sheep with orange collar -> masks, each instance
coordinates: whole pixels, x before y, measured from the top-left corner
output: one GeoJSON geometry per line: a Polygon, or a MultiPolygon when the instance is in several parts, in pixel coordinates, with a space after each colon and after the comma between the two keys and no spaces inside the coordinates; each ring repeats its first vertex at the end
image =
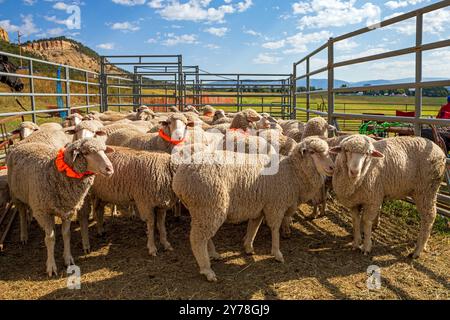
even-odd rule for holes
{"type": "Polygon", "coordinates": [[[108,176],[113,174],[113,168],[105,153],[109,151],[104,143],[95,139],[83,139],[70,144],[59,150],[48,145],[40,143],[30,143],[18,145],[12,148],[7,158],[8,174],[8,182],[12,200],[20,212],[25,211],[29,205],[34,217],[45,232],[45,242],[47,249],[47,272],[49,276],[58,273],[54,257],[55,235],[55,215],[62,219],[62,231],[64,243],[64,261],[67,266],[74,263],[70,248],[70,231],[71,217],[80,209],[89,190],[93,184],[95,178],[94,174],[100,174],[108,176]]]}

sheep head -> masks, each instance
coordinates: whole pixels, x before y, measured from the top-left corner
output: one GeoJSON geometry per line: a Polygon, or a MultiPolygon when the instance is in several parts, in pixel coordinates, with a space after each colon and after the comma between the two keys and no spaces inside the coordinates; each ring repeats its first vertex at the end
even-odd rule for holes
{"type": "Polygon", "coordinates": [[[375,158],[383,158],[384,156],[380,151],[376,150],[373,144],[374,140],[372,138],[362,135],[353,135],[344,139],[339,146],[330,149],[330,153],[338,154],[336,161],[345,165],[346,165],[349,178],[357,180],[366,174],[371,162],[375,158]]]}
{"type": "Polygon", "coordinates": [[[296,148],[295,153],[297,153],[304,159],[310,158],[319,174],[326,176],[332,176],[334,171],[334,164],[330,156],[329,152],[329,148],[327,142],[316,136],[305,138],[296,148]]]}
{"type": "Polygon", "coordinates": [[[20,139],[22,140],[26,138],[36,131],[40,130],[39,126],[33,122],[25,121],[20,124],[19,128],[13,131],[12,134],[18,134],[20,135],[20,139]]]}
{"type": "Polygon", "coordinates": [[[78,173],[88,172],[92,172],[95,174],[101,174],[105,176],[111,176],[114,172],[112,164],[106,155],[106,154],[114,151],[113,149],[105,145],[105,143],[96,139],[83,139],[67,145],[64,154],[64,160],[72,169],[78,173]]]}

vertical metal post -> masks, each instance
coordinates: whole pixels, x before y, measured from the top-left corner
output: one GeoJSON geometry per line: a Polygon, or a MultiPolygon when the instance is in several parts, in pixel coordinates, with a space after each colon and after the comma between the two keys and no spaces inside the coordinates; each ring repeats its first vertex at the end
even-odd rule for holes
{"type": "Polygon", "coordinates": [[[88,80],[89,82],[89,77],[87,72],[85,72],[85,78],[86,86],[85,84],[86,104],[86,113],[88,113],[90,108],[89,109],[90,103],[89,91],[89,87],[88,80]]]}
{"type": "Polygon", "coordinates": [[[196,105],[200,104],[199,103],[200,88],[199,85],[200,78],[199,71],[199,66],[196,66],[195,85],[196,83],[196,105]]]}
{"type": "Polygon", "coordinates": [[[334,65],[334,43],[333,38],[330,38],[328,42],[328,86],[327,90],[328,94],[328,120],[329,124],[333,124],[334,120],[334,65]]]}
{"type": "Polygon", "coordinates": [[[100,102],[101,100],[100,112],[104,112],[108,110],[108,101],[107,82],[108,80],[106,74],[105,61],[105,57],[101,57],[101,61],[99,81],[100,87],[99,85],[100,91],[100,102]]]}
{"type": "Polygon", "coordinates": [[[310,70],[310,58],[308,57],[306,61],[306,103],[307,114],[306,115],[306,121],[309,121],[310,117],[310,93],[309,93],[311,89],[310,86],[310,74],[309,76],[310,70]]]}
{"type": "Polygon", "coordinates": [[[119,106],[118,107],[118,111],[121,112],[121,106],[122,102],[121,95],[121,80],[119,77],[118,82],[118,96],[119,94],[118,98],[118,102],[119,106]]]}
{"type": "Polygon", "coordinates": [[[293,106],[291,115],[291,119],[297,119],[297,64],[295,63],[293,64],[292,83],[291,87],[292,101],[292,106],[293,106]]]}
{"type": "Polygon", "coordinates": [[[242,106],[241,108],[240,91],[241,90],[240,83],[240,76],[238,73],[237,78],[237,82],[236,86],[237,84],[236,90],[237,90],[236,94],[237,104],[237,112],[241,111],[242,106]]]}
{"type": "Polygon", "coordinates": [[[71,105],[70,86],[70,70],[68,66],[65,67],[66,89],[66,101],[67,115],[70,115],[71,113],[71,105]]]}
{"type": "Polygon", "coordinates": [[[178,96],[179,94],[178,101],[178,106],[180,111],[182,111],[184,109],[183,104],[183,71],[182,66],[183,64],[181,55],[178,55],[178,96]]]}
{"type": "MultiPolygon", "coordinates": [[[[422,112],[422,89],[421,85],[422,77],[422,49],[423,27],[423,13],[418,13],[416,20],[416,44],[415,67],[415,119],[418,120],[421,118],[422,112]]],[[[417,123],[414,126],[415,136],[421,136],[421,125],[417,123]]]]}
{"type": "Polygon", "coordinates": [[[30,89],[31,97],[30,95],[31,108],[33,112],[32,115],[32,120],[35,124],[36,123],[35,104],[35,99],[34,92],[35,94],[34,81],[33,73],[34,75],[33,66],[33,61],[31,60],[29,60],[29,66],[30,84],[30,89]]]}
{"type": "Polygon", "coordinates": [[[143,80],[143,76],[139,76],[139,85],[140,83],[139,88],[139,105],[142,105],[142,92],[143,80]]]}

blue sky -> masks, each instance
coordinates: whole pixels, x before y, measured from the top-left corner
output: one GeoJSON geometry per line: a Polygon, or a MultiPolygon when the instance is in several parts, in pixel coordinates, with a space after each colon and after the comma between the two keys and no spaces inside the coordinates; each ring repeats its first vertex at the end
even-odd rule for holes
{"type": "MultiPolygon", "coordinates": [[[[67,1],[45,0],[0,0],[0,26],[9,32],[12,41],[17,41],[17,29],[25,34],[25,40],[64,35],[80,41],[102,54],[182,54],[186,64],[195,65],[212,72],[291,73],[292,63],[323,43],[331,36],[336,36],[386,18],[437,2],[429,0],[374,0],[370,1],[344,0],[283,1],[269,0],[83,0],[67,1]],[[72,18],[77,16],[79,7],[80,21],[72,18]]],[[[338,44],[336,50],[336,60],[342,60],[358,56],[377,53],[414,45],[414,18],[401,24],[374,32],[338,44]]],[[[414,56],[407,56],[338,70],[336,78],[351,81],[406,78],[414,76],[414,56]]],[[[450,38],[450,7],[425,15],[424,43],[450,38]]],[[[424,77],[447,77],[450,73],[450,49],[428,51],[424,56],[424,77]]],[[[326,51],[311,63],[317,67],[325,65],[326,51]]],[[[322,73],[316,78],[327,78],[322,73]]]]}

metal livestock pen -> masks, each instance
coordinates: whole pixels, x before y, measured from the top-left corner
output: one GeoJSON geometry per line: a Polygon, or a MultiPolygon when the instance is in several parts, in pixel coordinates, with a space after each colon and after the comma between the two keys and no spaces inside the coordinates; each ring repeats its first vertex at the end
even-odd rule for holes
{"type": "MultiPolygon", "coordinates": [[[[258,111],[271,113],[281,118],[298,118],[304,113],[306,119],[317,115],[326,117],[329,122],[339,126],[344,121],[394,121],[413,124],[416,135],[420,135],[422,125],[450,126],[450,120],[426,118],[422,116],[422,88],[438,86],[450,86],[450,79],[433,81],[423,81],[423,52],[450,47],[450,39],[423,44],[423,17],[431,12],[447,8],[450,4],[449,0],[436,3],[383,21],[376,25],[364,28],[334,38],[293,64],[292,74],[267,74],[211,73],[201,69],[197,66],[184,65],[182,55],[137,55],[103,56],[99,60],[100,70],[96,72],[4,52],[0,53],[14,59],[22,59],[25,63],[25,72],[21,71],[16,75],[26,82],[24,93],[0,92],[0,99],[6,99],[7,111],[0,113],[0,118],[3,140],[7,140],[9,134],[7,129],[8,117],[30,118],[35,122],[44,115],[53,116],[61,116],[64,111],[68,113],[93,110],[105,111],[115,109],[122,111],[136,109],[141,103],[165,112],[169,106],[174,105],[181,109],[188,105],[200,107],[210,105],[223,108],[229,111],[236,111],[245,108],[254,108],[258,111]],[[410,54],[415,55],[415,81],[403,83],[335,88],[335,71],[340,68],[401,56],[410,54]],[[346,112],[337,112],[335,97],[338,94],[372,90],[398,89],[412,87],[415,91],[414,117],[402,117],[346,112]],[[335,48],[339,42],[415,18],[415,46],[380,53],[336,61],[335,48]],[[312,77],[326,72],[328,85],[326,89],[313,91],[311,84],[312,77]],[[312,70],[312,59],[325,51],[327,58],[327,65],[312,70]],[[327,95],[320,107],[314,108],[310,97],[317,94],[327,95]],[[29,105],[28,110],[14,109],[19,98],[27,100],[29,105]],[[298,83],[301,79],[306,81],[306,91],[299,91],[298,83]],[[51,104],[57,98],[65,100],[56,107],[51,104]],[[300,66],[305,66],[305,72],[298,71],[300,66]],[[299,101],[302,97],[306,98],[304,104],[299,101]],[[51,76],[59,71],[60,77],[51,76]],[[61,90],[54,89],[60,83],[61,90]]],[[[447,187],[439,196],[439,213],[450,217],[450,175],[447,173],[447,187]]],[[[1,77],[9,74],[0,72],[1,77]]]]}

